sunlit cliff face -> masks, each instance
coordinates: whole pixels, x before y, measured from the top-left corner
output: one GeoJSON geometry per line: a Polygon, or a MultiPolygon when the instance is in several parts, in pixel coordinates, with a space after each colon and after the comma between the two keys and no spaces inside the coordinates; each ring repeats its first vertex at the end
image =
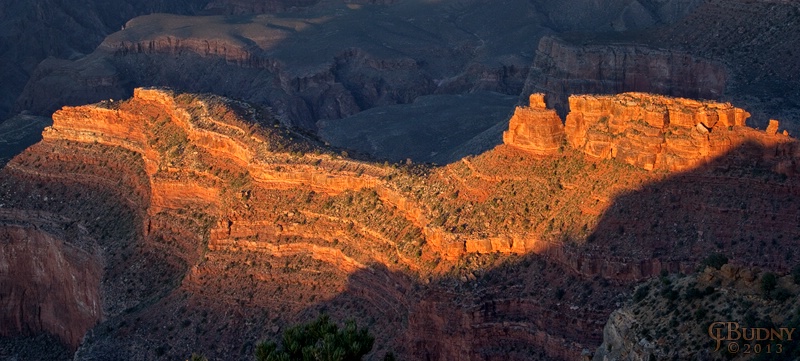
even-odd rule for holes
{"type": "Polygon", "coordinates": [[[749,113],[728,103],[721,103],[660,96],[641,93],[626,93],[614,96],[571,96],[569,100],[571,111],[564,124],[554,111],[546,108],[543,94],[530,95],[530,107],[519,107],[510,122],[509,131],[504,134],[504,143],[540,155],[555,155],[562,151],[565,142],[574,149],[584,152],[592,160],[614,159],[647,170],[675,171],[695,169],[700,165],[720,157],[749,142],[756,143],[765,148],[764,154],[753,154],[776,162],[774,169],[780,173],[792,173],[796,171],[795,160],[800,153],[793,139],[787,133],[777,134],[779,123],[773,119],[765,133],[745,126],[749,113]]]}
{"type": "MultiPolygon", "coordinates": [[[[83,253],[101,272],[77,271],[73,287],[42,296],[45,302],[96,305],[40,322],[21,297],[10,313],[20,326],[3,332],[50,332],[79,347],[77,358],[183,357],[193,351],[249,360],[255,340],[277,336],[287,325],[325,310],[338,319],[353,317],[369,326],[377,338],[379,358],[389,349],[410,359],[573,359],[601,344],[603,324],[633,282],[667,271],[690,271],[708,252],[725,251],[733,258],[779,269],[798,257],[794,248],[762,247],[763,242],[788,243],[800,235],[794,221],[800,211],[784,200],[794,197],[796,144],[790,137],[743,127],[744,112],[729,105],[639,94],[573,97],[566,127],[539,95],[515,112],[503,144],[490,151],[440,167],[380,164],[349,159],[306,136],[283,128],[268,111],[216,96],[179,94],[159,89],[137,89],[132,99],[64,109],[56,113],[43,141],[11,161],[1,173],[2,222],[32,232],[32,221],[78,226],[83,253]],[[82,343],[79,336],[94,324],[82,343]]],[[[66,255],[77,238],[39,227],[66,255]]],[[[10,268],[0,275],[14,292],[25,290],[10,268]]],[[[44,264],[60,259],[56,251],[44,264]]]]}

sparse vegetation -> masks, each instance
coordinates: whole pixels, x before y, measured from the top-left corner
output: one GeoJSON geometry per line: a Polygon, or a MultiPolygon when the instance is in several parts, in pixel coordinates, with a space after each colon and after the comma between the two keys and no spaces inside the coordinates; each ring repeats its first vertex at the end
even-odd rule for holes
{"type": "Polygon", "coordinates": [[[724,255],[717,253],[715,253],[710,255],[702,262],[703,266],[711,267],[718,270],[724,265],[728,263],[728,258],[724,255]]]}
{"type": "Polygon", "coordinates": [[[762,275],[760,283],[761,290],[765,296],[769,296],[772,291],[776,289],[777,283],[777,278],[775,274],[771,272],[767,272],[762,275]]]}
{"type": "Polygon", "coordinates": [[[188,361],[208,361],[208,359],[204,356],[201,354],[196,353],[192,353],[188,361]]]}
{"type": "Polygon", "coordinates": [[[344,328],[340,330],[337,325],[333,323],[327,315],[322,314],[316,320],[309,323],[295,326],[284,332],[280,346],[272,341],[266,341],[257,345],[255,355],[256,361],[285,361],[294,360],[317,361],[358,361],[372,349],[374,340],[366,328],[359,329],[353,321],[347,321],[344,328]]]}
{"type": "Polygon", "coordinates": [[[800,264],[793,268],[792,273],[791,272],[793,279],[794,283],[800,285],[800,264]]]}
{"type": "MultiPolygon", "coordinates": [[[[594,256],[612,254],[628,260],[661,258],[668,247],[660,243],[643,254],[639,236],[668,235],[674,238],[675,259],[698,261],[687,249],[726,249],[727,243],[709,231],[712,247],[697,241],[702,231],[681,204],[707,198],[714,206],[745,217],[756,207],[739,199],[730,200],[721,196],[707,197],[704,186],[645,186],[645,197],[630,197],[630,192],[660,176],[613,161],[590,162],[566,148],[562,157],[541,160],[501,147],[492,152],[438,168],[415,164],[395,165],[389,170],[376,165],[311,154],[287,145],[280,154],[266,152],[280,141],[258,151],[249,165],[220,158],[178,136],[166,136],[169,121],[157,127],[151,145],[161,151],[164,163],[153,179],[201,185],[221,201],[208,206],[172,204],[147,214],[147,231],[145,247],[176,257],[151,267],[149,259],[131,251],[103,245],[114,264],[148,264],[125,285],[125,293],[135,300],[150,299],[181,282],[174,269],[192,267],[192,281],[207,290],[225,290],[233,294],[226,302],[274,308],[276,313],[293,314],[330,299],[348,285],[340,282],[354,271],[340,271],[338,265],[384,265],[411,277],[414,290],[423,287],[419,280],[448,283],[444,288],[456,287],[457,304],[470,304],[471,287],[489,295],[496,291],[506,297],[550,302],[566,299],[562,304],[577,308],[576,317],[600,317],[614,298],[601,292],[622,288],[613,277],[596,279],[597,289],[575,287],[589,283],[552,274],[545,293],[511,281],[517,271],[528,267],[503,252],[463,255],[456,261],[442,257],[428,232],[442,234],[444,248],[475,240],[479,247],[508,247],[514,241],[542,240],[567,245],[567,251],[579,252],[591,236],[594,256]],[[281,174],[302,174],[309,165],[323,181],[349,183],[327,192],[305,186],[303,176],[281,185],[281,174]],[[207,244],[211,229],[223,240],[244,244],[215,250],[217,259],[205,258],[196,247],[207,244]],[[637,222],[639,207],[654,210],[653,221],[637,222]],[[246,252],[246,247],[275,247],[279,252],[246,252]],[[247,171],[262,165],[267,175],[247,171]],[[160,285],[156,292],[142,285],[151,283],[160,285]],[[312,256],[307,249],[327,251],[312,256]],[[196,240],[177,232],[200,235],[196,240]],[[193,264],[198,252],[203,263],[193,264]],[[260,181],[275,175],[274,183],[260,181]],[[662,218],[670,209],[679,211],[662,218]],[[235,252],[250,254],[246,257],[235,256],[235,252]]],[[[657,340],[682,323],[705,322],[711,317],[740,317],[743,311],[735,307],[723,311],[714,303],[729,297],[715,285],[699,285],[663,271],[659,279],[643,285],[632,294],[640,315],[650,316],[644,307],[652,307],[663,320],[646,327],[648,340],[657,340]]],[[[322,357],[361,354],[361,345],[353,351],[337,342],[348,337],[368,339],[354,324],[331,330],[330,320],[319,319],[312,324],[297,326],[284,334],[283,342],[259,344],[257,354],[269,360],[291,357],[322,357]],[[345,335],[352,329],[356,336],[345,335]]],[[[104,145],[79,145],[67,146],[81,151],[114,153],[99,167],[83,160],[65,165],[78,174],[100,173],[112,179],[120,178],[114,171],[135,165],[136,178],[118,180],[136,193],[130,202],[145,202],[158,182],[148,180],[140,155],[104,145]]],[[[100,240],[139,233],[144,223],[109,221],[114,216],[93,209],[82,218],[98,220],[89,229],[100,240]]],[[[203,335],[215,320],[181,315],[165,327],[149,326],[151,333],[195,331],[203,335]]],[[[221,130],[222,125],[209,123],[201,126],[235,135],[260,136],[260,127],[221,130]]],[[[780,303],[792,299],[792,289],[773,286],[763,294],[780,303]]],[[[712,254],[702,263],[717,271],[729,261],[723,254],[712,254]]],[[[158,343],[153,351],[167,357],[186,357],[182,352],[158,343]]],[[[741,235],[738,247],[765,242],[741,235]]],[[[231,112],[211,107],[213,116],[232,117],[231,112]]],[[[576,267],[594,267],[591,256],[576,267]]],[[[236,139],[251,147],[256,141],[246,137],[236,139]]],[[[125,325],[117,324],[107,332],[121,332],[125,325]]],[[[43,182],[35,182],[36,192],[49,186],[43,182]]],[[[96,194],[82,189],[74,198],[96,194]]],[[[492,315],[494,305],[486,305],[486,315],[492,315]]],[[[20,157],[37,165],[48,162],[20,157]]],[[[84,208],[72,206],[66,210],[84,212],[84,208]]],[[[249,355],[254,347],[250,344],[242,352],[249,355]]],[[[760,313],[752,322],[767,319],[760,313]]],[[[398,280],[397,289],[409,290],[398,280]]],[[[780,234],[771,239],[780,245],[780,234]]],[[[67,158],[74,154],[54,153],[67,158]]]]}
{"type": "MultiPolygon", "coordinates": [[[[641,284],[633,294],[631,302],[621,310],[632,316],[635,333],[629,337],[632,345],[644,338],[652,342],[658,340],[658,345],[646,352],[657,355],[657,359],[695,359],[714,347],[703,340],[708,338],[708,327],[713,322],[739,322],[741,327],[790,327],[800,320],[800,311],[797,307],[797,289],[791,290],[778,286],[778,275],[767,271],[755,284],[762,287],[754,288],[752,281],[744,281],[740,278],[725,276],[723,271],[705,271],[686,276],[671,276],[669,282],[654,279],[641,284]],[[661,286],[661,292],[649,293],[643,290],[661,286]],[[758,297],[759,293],[763,295],[766,289],[771,297],[758,297]],[[680,293],[683,297],[672,297],[673,293],[680,293]]],[[[784,342],[782,347],[791,351],[777,359],[791,359],[796,345],[784,342]]],[[[724,352],[713,355],[710,359],[729,359],[724,352]]],[[[771,360],[773,356],[756,355],[756,359],[771,360]]],[[[753,270],[744,270],[745,274],[752,274],[753,270]]]]}
{"type": "Polygon", "coordinates": [[[635,292],[633,298],[634,302],[639,303],[637,302],[641,302],[649,293],[649,289],[650,291],[649,285],[645,284],[638,287],[635,292]]]}

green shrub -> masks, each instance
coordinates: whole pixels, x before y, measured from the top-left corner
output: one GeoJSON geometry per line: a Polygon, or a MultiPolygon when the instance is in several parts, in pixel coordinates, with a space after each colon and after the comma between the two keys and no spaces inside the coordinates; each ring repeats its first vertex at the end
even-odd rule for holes
{"type": "Polygon", "coordinates": [[[319,316],[316,320],[309,323],[295,326],[285,331],[283,335],[281,347],[272,341],[266,341],[257,345],[255,352],[256,361],[287,361],[292,360],[315,361],[358,361],[372,349],[374,340],[366,328],[358,329],[354,321],[347,321],[344,328],[340,330],[336,324],[332,323],[329,317],[324,314],[319,316]]]}
{"type": "Polygon", "coordinates": [[[679,297],[679,292],[673,289],[672,286],[666,285],[668,286],[663,287],[661,291],[661,295],[668,300],[673,301],[677,300],[679,297]]]}
{"type": "Polygon", "coordinates": [[[794,283],[800,285],[800,264],[793,268],[793,269],[791,273],[793,278],[794,283]]]}
{"type": "Polygon", "coordinates": [[[208,361],[208,359],[204,356],[201,354],[196,353],[192,353],[191,357],[190,357],[189,361],[208,361]]]}
{"type": "Polygon", "coordinates": [[[696,321],[702,321],[708,313],[708,309],[707,311],[706,309],[701,307],[695,311],[694,316],[696,321]]]}
{"type": "Polygon", "coordinates": [[[714,253],[707,257],[703,262],[703,266],[713,267],[718,270],[724,265],[728,263],[728,258],[722,254],[714,253]]]}
{"type": "Polygon", "coordinates": [[[775,289],[777,285],[777,278],[775,274],[770,272],[766,272],[768,273],[763,274],[761,278],[761,289],[764,294],[768,296],[775,289]]]}
{"type": "Polygon", "coordinates": [[[784,288],[780,287],[779,287],[774,290],[770,292],[770,298],[771,298],[777,301],[782,302],[787,300],[793,296],[791,292],[784,288]]]}
{"type": "Polygon", "coordinates": [[[649,287],[648,285],[644,285],[637,288],[634,294],[633,299],[635,303],[638,303],[644,299],[649,293],[649,287]]]}

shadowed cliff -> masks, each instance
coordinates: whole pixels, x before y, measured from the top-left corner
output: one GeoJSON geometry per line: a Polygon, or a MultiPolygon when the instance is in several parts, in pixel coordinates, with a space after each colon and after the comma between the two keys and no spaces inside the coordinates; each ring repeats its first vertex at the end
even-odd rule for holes
{"type": "Polygon", "coordinates": [[[49,57],[64,59],[74,59],[92,52],[102,41],[105,36],[118,30],[128,20],[133,17],[158,12],[167,12],[181,14],[195,14],[202,10],[207,0],[167,1],[158,0],[134,1],[91,1],[64,3],[59,1],[21,2],[6,2],[0,5],[0,20],[4,25],[0,33],[0,60],[4,65],[0,71],[0,123],[19,112],[13,109],[16,99],[20,94],[39,63],[49,57]]]}
{"type": "Polygon", "coordinates": [[[555,106],[564,115],[568,106],[566,99],[571,94],[612,94],[625,91],[639,91],[666,95],[731,101],[753,113],[752,125],[764,128],[772,117],[787,121],[783,126],[794,134],[800,129],[798,109],[798,63],[795,49],[800,38],[793,27],[800,18],[800,5],[794,2],[778,1],[754,2],[746,0],[709,0],[693,2],[685,17],[668,24],[660,24],[638,31],[625,31],[623,26],[613,25],[618,31],[601,32],[563,33],[556,38],[546,37],[540,42],[522,98],[531,92],[540,91],[553,95],[550,105],[555,106]]]}
{"type": "Polygon", "coordinates": [[[755,265],[769,269],[787,271],[800,261],[800,254],[795,247],[799,244],[797,198],[800,193],[796,177],[774,173],[775,163],[761,157],[770,150],[755,143],[745,143],[708,163],[691,170],[669,175],[657,181],[643,184],[639,189],[623,192],[616,197],[600,219],[594,230],[586,239],[586,245],[573,249],[577,256],[572,265],[576,270],[589,276],[597,274],[627,274],[634,279],[653,276],[665,269],[671,272],[693,272],[696,263],[714,253],[726,255],[732,263],[751,266],[755,265]],[[602,254],[610,258],[584,256],[579,254],[602,254]],[[611,267],[604,264],[612,260],[619,268],[611,267]]]}

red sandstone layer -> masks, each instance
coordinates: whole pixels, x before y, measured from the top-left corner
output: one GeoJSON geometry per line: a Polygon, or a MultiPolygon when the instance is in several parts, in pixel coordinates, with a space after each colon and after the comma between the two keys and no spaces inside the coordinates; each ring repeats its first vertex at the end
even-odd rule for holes
{"type": "MultiPolygon", "coordinates": [[[[775,162],[775,170],[781,173],[797,172],[796,158],[800,157],[800,149],[792,139],[785,134],[777,134],[778,122],[773,120],[766,132],[746,127],[745,122],[749,116],[747,112],[730,104],[668,97],[639,93],[626,93],[621,95],[607,96],[587,95],[569,96],[570,111],[563,126],[553,111],[547,110],[543,101],[531,101],[530,107],[518,107],[504,138],[504,143],[541,155],[559,153],[556,145],[566,140],[570,146],[597,160],[614,159],[648,170],[682,171],[691,169],[720,157],[745,144],[756,144],[763,150],[763,154],[753,154],[753,158],[766,158],[775,162]],[[543,114],[535,116],[521,114],[543,114]]],[[[543,95],[535,95],[530,97],[538,99],[543,95]]]]}

